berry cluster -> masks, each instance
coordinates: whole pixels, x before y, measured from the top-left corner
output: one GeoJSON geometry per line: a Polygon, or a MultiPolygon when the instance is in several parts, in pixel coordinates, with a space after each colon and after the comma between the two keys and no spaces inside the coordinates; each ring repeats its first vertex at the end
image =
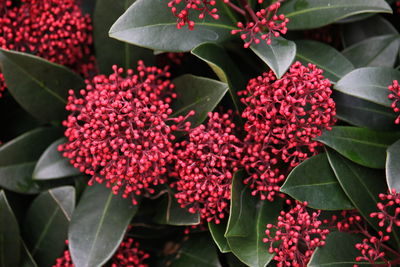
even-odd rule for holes
{"type": "MultiPolygon", "coordinates": [[[[93,73],[95,68],[91,47],[93,43],[92,36],[92,27],[89,15],[84,15],[77,4],[75,0],[23,0],[20,6],[11,6],[12,1],[3,1],[0,11],[0,47],[4,49],[30,53],[44,58],[48,60],[71,68],[85,76],[93,73]]],[[[0,89],[5,90],[4,77],[0,76],[0,89]]]]}
{"type": "MultiPolygon", "coordinates": [[[[327,235],[330,231],[327,229],[321,229],[322,221],[318,220],[320,211],[310,213],[306,208],[307,204],[306,202],[302,204],[298,203],[287,212],[281,211],[281,215],[278,217],[278,221],[276,225],[268,224],[265,232],[268,237],[263,239],[263,243],[269,243],[269,253],[275,253],[274,260],[278,261],[277,266],[279,267],[292,266],[299,267],[306,266],[311,257],[312,254],[317,247],[324,246],[327,235]],[[274,233],[274,238],[270,235],[274,233]]],[[[289,200],[287,204],[291,204],[289,200]]]]}
{"type": "Polygon", "coordinates": [[[259,193],[262,199],[273,200],[276,193],[279,189],[279,183],[285,179],[286,173],[283,173],[283,169],[287,172],[307,158],[317,153],[317,148],[320,144],[313,139],[322,134],[322,130],[330,130],[335,121],[335,104],[331,96],[332,91],[330,82],[322,76],[322,70],[311,64],[306,67],[299,62],[295,62],[281,79],[277,79],[272,71],[267,72],[249,82],[245,91],[238,92],[242,97],[241,101],[247,106],[242,114],[243,118],[247,119],[244,127],[247,134],[245,138],[246,152],[242,160],[242,164],[251,176],[244,181],[252,187],[254,196],[259,193]]]}
{"type": "Polygon", "coordinates": [[[189,207],[188,211],[192,213],[199,212],[202,218],[208,221],[213,221],[218,224],[225,214],[229,205],[231,185],[234,172],[238,170],[242,151],[242,145],[240,141],[233,133],[236,125],[230,120],[231,111],[227,114],[211,113],[208,114],[209,119],[207,125],[201,125],[191,130],[189,134],[189,140],[177,144],[177,161],[175,168],[178,178],[175,186],[178,192],[175,196],[182,207],[189,207]]]}
{"type": "MultiPolygon", "coordinates": [[[[398,81],[396,80],[393,81],[393,82],[388,88],[391,92],[388,97],[389,99],[393,101],[391,105],[392,108],[395,113],[399,113],[400,111],[400,86],[398,81]]],[[[395,121],[395,124],[400,124],[400,116],[399,114],[395,121]]]]}
{"type": "Polygon", "coordinates": [[[92,176],[90,183],[96,181],[100,183],[105,182],[107,187],[112,187],[112,191],[116,194],[122,189],[124,198],[131,196],[134,204],[136,203],[134,196],[154,192],[153,186],[166,183],[167,167],[174,158],[172,142],[175,138],[171,131],[190,127],[190,122],[182,123],[186,118],[181,116],[177,118],[168,118],[172,111],[169,104],[176,94],[172,92],[174,87],[167,78],[171,75],[164,69],[159,69],[155,67],[146,67],[139,61],[136,75],[130,68],[126,73],[126,77],[122,77],[123,69],[113,66],[115,72],[109,76],[99,75],[93,78],[92,82],[87,81],[86,89],[79,90],[83,98],[77,98],[71,89],[66,109],[72,113],[62,124],[68,128],[65,132],[68,142],[58,147],[64,156],[70,159],[70,163],[81,171],[92,176]],[[166,123],[170,121],[177,124],[170,126],[166,123]]]}

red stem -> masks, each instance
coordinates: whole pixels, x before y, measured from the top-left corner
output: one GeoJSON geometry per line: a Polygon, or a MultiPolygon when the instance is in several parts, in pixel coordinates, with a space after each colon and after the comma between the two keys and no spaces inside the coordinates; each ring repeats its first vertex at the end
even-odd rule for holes
{"type": "Polygon", "coordinates": [[[241,15],[244,16],[246,16],[246,11],[241,8],[230,2],[227,2],[226,4],[241,15]]]}
{"type": "Polygon", "coordinates": [[[247,0],[239,0],[239,1],[241,5],[245,10],[246,11],[248,16],[254,21],[254,23],[258,22],[258,18],[255,13],[250,6],[247,0]]]}

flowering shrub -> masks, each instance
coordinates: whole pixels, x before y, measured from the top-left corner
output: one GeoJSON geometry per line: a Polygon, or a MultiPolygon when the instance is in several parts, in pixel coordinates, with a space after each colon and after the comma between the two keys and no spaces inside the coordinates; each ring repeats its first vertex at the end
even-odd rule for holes
{"type": "Polygon", "coordinates": [[[0,0],[0,103],[2,128],[0,135],[0,216],[0,266],[73,266],[77,267],[206,266],[234,267],[239,266],[400,266],[400,260],[400,88],[400,36],[399,0],[150,0],[121,1],[103,0],[0,0]]]}

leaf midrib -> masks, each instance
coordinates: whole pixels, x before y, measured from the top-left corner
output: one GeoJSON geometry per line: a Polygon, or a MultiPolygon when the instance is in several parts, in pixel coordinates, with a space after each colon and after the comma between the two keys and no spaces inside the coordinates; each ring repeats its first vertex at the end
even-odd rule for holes
{"type": "Polygon", "coordinates": [[[53,212],[45,226],[36,243],[33,249],[32,250],[31,255],[34,256],[39,248],[42,242],[50,227],[53,222],[54,219],[57,214],[59,209],[60,209],[59,206],[56,206],[53,212]]]}
{"type": "Polygon", "coordinates": [[[344,76],[341,76],[334,71],[322,65],[317,62],[316,62],[313,60],[306,57],[299,53],[296,53],[296,56],[302,59],[312,63],[321,68],[329,72],[335,76],[338,80],[342,77],[344,76]]]}
{"type": "Polygon", "coordinates": [[[385,9],[381,8],[372,9],[373,8],[369,6],[365,6],[361,4],[357,5],[355,5],[349,6],[343,5],[323,6],[304,9],[298,11],[294,11],[291,13],[287,13],[284,15],[288,18],[302,14],[307,13],[317,12],[321,10],[331,9],[348,8],[371,8],[371,9],[366,9],[358,11],[352,12],[350,12],[345,15],[341,17],[338,19],[342,18],[357,14],[364,13],[368,13],[375,12],[378,10],[390,12],[385,9]]]}
{"type": "MultiPolygon", "coordinates": [[[[351,143],[358,143],[366,145],[370,145],[372,146],[385,148],[389,145],[385,144],[381,144],[369,142],[364,140],[354,139],[348,137],[338,136],[330,136],[331,138],[336,139],[343,140],[347,141],[351,143]]],[[[317,140],[324,143],[326,142],[327,145],[330,144],[331,147],[332,143],[327,140],[324,140],[324,139],[320,137],[315,139],[317,140]]]]}

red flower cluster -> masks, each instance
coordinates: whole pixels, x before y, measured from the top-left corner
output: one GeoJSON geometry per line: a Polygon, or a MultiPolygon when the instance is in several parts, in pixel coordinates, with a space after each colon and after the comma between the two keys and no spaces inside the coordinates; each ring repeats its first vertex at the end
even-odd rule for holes
{"type": "Polygon", "coordinates": [[[318,218],[321,211],[310,213],[306,209],[307,202],[303,204],[298,203],[298,204],[288,212],[281,211],[281,216],[278,217],[277,225],[268,224],[265,232],[268,237],[263,239],[263,242],[270,244],[269,253],[276,253],[273,259],[278,262],[277,266],[280,267],[288,266],[301,267],[306,266],[316,248],[325,245],[326,236],[328,235],[329,231],[328,229],[321,229],[322,222],[318,218]],[[273,233],[272,229],[276,229],[274,238],[270,235],[273,233]]]}
{"type": "Polygon", "coordinates": [[[189,18],[190,10],[195,10],[199,12],[198,18],[201,19],[205,18],[206,15],[208,15],[215,19],[219,19],[219,15],[217,13],[217,8],[213,7],[216,5],[216,0],[170,0],[167,7],[170,7],[172,12],[177,18],[177,28],[180,29],[187,24],[189,29],[192,30],[194,29],[195,22],[189,18]],[[177,5],[182,4],[183,8],[178,11],[177,5]]]}
{"type": "Polygon", "coordinates": [[[245,26],[242,22],[238,22],[236,26],[240,29],[230,31],[233,34],[241,33],[240,38],[245,41],[244,47],[247,48],[253,43],[258,44],[260,43],[260,39],[265,40],[269,46],[272,42],[271,37],[278,37],[282,34],[286,34],[287,30],[287,24],[290,20],[283,15],[284,14],[277,15],[277,11],[281,5],[281,0],[279,0],[268,7],[259,11],[255,13],[255,16],[253,16],[253,21],[247,22],[245,26]]]}
{"type": "Polygon", "coordinates": [[[242,160],[242,164],[251,176],[245,180],[253,190],[252,195],[260,194],[262,199],[273,200],[276,193],[279,189],[279,183],[285,179],[285,174],[281,171],[284,165],[286,173],[307,158],[317,153],[316,149],[320,144],[312,139],[321,135],[323,130],[330,130],[335,121],[335,104],[331,96],[332,91],[330,82],[322,74],[322,70],[311,64],[306,67],[299,62],[295,62],[281,79],[277,79],[274,73],[270,71],[254,79],[250,80],[245,91],[242,91],[238,94],[244,97],[240,100],[247,106],[241,116],[246,119],[245,128],[247,134],[245,138],[246,152],[242,160]]]}
{"type": "Polygon", "coordinates": [[[374,218],[378,218],[380,220],[379,225],[380,227],[384,227],[385,223],[388,223],[386,230],[388,233],[392,232],[393,225],[394,226],[400,227],[400,193],[396,193],[396,189],[392,189],[392,191],[387,194],[379,194],[379,198],[383,201],[385,201],[385,203],[378,202],[377,207],[380,212],[370,213],[370,217],[374,218]]]}
{"type": "MultiPolygon", "coordinates": [[[[393,82],[388,88],[392,93],[389,94],[388,98],[393,101],[391,105],[392,108],[395,113],[399,113],[400,111],[400,106],[399,108],[400,102],[400,86],[398,81],[396,80],[393,81],[393,82]]],[[[400,124],[400,115],[396,118],[395,123],[396,124],[400,124]]]]}
{"type": "MultiPolygon", "coordinates": [[[[11,7],[11,1],[3,1],[0,11],[0,47],[4,49],[30,53],[39,56],[56,63],[67,66],[86,76],[95,69],[93,56],[91,56],[92,34],[92,27],[89,15],[84,15],[77,4],[75,0],[23,0],[20,6],[15,6],[11,7]]],[[[5,87],[3,75],[0,78],[0,88],[4,90],[5,87]]]]}
{"type": "MultiPolygon", "coordinates": [[[[366,261],[370,263],[371,264],[375,264],[377,260],[382,260],[388,265],[386,266],[391,266],[390,262],[385,258],[386,253],[382,251],[382,247],[383,243],[384,242],[389,240],[389,236],[385,236],[382,231],[379,231],[378,233],[380,237],[378,238],[374,236],[372,236],[369,238],[364,238],[362,243],[358,243],[355,245],[356,249],[360,250],[362,256],[358,256],[355,260],[358,262],[362,261],[366,261]]],[[[359,265],[354,265],[357,266],[359,265]]]]}
{"type": "Polygon", "coordinates": [[[235,128],[235,124],[230,120],[231,111],[228,114],[208,113],[209,120],[206,125],[201,125],[190,131],[189,136],[189,141],[184,141],[177,146],[176,156],[177,160],[175,168],[179,180],[174,185],[178,191],[175,195],[182,207],[189,207],[189,212],[193,213],[200,212],[201,217],[209,221],[213,221],[218,224],[225,215],[229,205],[231,184],[234,172],[238,169],[242,151],[242,145],[239,139],[232,133],[235,128]]]}
{"type": "MultiPolygon", "coordinates": [[[[139,243],[135,242],[132,238],[126,238],[121,243],[118,249],[111,259],[110,264],[111,267],[147,267],[147,264],[143,263],[150,255],[139,249],[139,243]]],[[[56,263],[52,267],[74,267],[69,250],[67,248],[64,252],[62,257],[56,259],[56,263]]],[[[68,239],[65,244],[68,245],[68,239]]]]}
{"type": "Polygon", "coordinates": [[[76,97],[71,89],[66,109],[72,113],[63,124],[67,129],[64,134],[68,139],[67,143],[59,146],[59,150],[64,152],[64,157],[70,158],[70,163],[81,171],[92,176],[90,184],[95,180],[100,183],[105,181],[107,186],[116,194],[122,189],[124,198],[131,196],[135,205],[134,195],[140,195],[144,193],[153,193],[152,185],[162,184],[166,182],[167,165],[174,159],[172,140],[176,137],[171,134],[172,130],[184,128],[189,129],[191,123],[187,122],[183,125],[184,117],[174,118],[168,118],[172,111],[168,104],[177,96],[172,91],[174,87],[167,78],[171,75],[164,69],[159,69],[155,67],[145,67],[140,60],[137,67],[138,75],[129,69],[125,78],[121,76],[123,69],[113,66],[115,73],[108,77],[101,75],[94,77],[92,82],[87,81],[86,89],[79,90],[82,98],[76,97]],[[167,125],[168,120],[179,124],[171,126],[167,125]]]}

